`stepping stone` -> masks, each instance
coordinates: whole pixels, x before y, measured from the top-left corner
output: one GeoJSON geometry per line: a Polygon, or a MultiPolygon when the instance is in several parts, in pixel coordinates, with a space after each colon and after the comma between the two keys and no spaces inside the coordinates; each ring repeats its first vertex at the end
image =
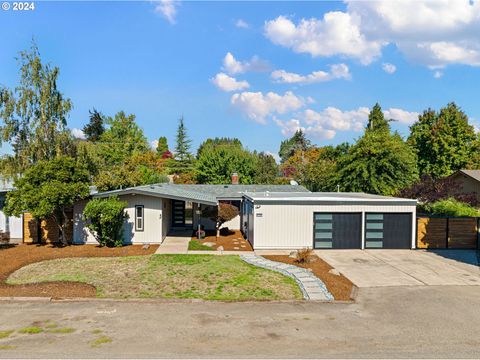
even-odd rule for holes
{"type": "Polygon", "coordinates": [[[203,242],[205,243],[201,243],[206,246],[210,246],[210,247],[215,245],[217,243],[211,242],[203,242]]]}
{"type": "Polygon", "coordinates": [[[237,247],[234,247],[234,250],[239,250],[241,248],[237,247]]]}
{"type": "Polygon", "coordinates": [[[245,248],[247,246],[245,245],[240,245],[240,247],[245,248]]]}

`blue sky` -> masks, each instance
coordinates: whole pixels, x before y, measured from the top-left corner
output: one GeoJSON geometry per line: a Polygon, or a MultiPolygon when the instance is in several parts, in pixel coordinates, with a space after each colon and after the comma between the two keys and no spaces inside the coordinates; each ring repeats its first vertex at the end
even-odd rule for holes
{"type": "Polygon", "coordinates": [[[480,81],[480,42],[475,36],[480,29],[479,2],[438,0],[434,2],[407,1],[395,2],[175,2],[165,0],[156,2],[37,2],[34,12],[0,11],[0,30],[3,35],[0,45],[0,85],[14,87],[18,81],[16,54],[30,45],[31,38],[35,38],[44,59],[60,67],[59,88],[75,104],[69,119],[69,128],[81,129],[88,120],[88,110],[94,107],[108,116],[121,110],[135,114],[149,141],[165,135],[173,145],[178,118],[183,114],[195,147],[206,138],[218,136],[238,137],[248,148],[277,153],[280,141],[299,128],[304,129],[315,144],[321,145],[352,141],[361,134],[369,108],[378,100],[389,117],[397,120],[392,126],[405,135],[418,113],[429,107],[438,108],[453,100],[462,107],[476,125],[480,115],[477,85],[480,81]]]}

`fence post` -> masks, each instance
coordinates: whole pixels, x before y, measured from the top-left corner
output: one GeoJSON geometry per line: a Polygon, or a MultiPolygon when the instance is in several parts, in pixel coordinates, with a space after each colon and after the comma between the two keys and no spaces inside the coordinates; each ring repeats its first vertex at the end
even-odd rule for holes
{"type": "Polygon", "coordinates": [[[446,217],[446,249],[448,249],[449,245],[449,217],[446,217]]]}
{"type": "Polygon", "coordinates": [[[477,219],[477,246],[477,250],[479,249],[480,235],[480,219],[478,216],[477,219]]]}

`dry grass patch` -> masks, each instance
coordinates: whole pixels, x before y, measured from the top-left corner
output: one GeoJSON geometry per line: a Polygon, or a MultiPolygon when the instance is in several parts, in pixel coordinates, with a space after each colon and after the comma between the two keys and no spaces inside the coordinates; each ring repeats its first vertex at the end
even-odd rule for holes
{"type": "Polygon", "coordinates": [[[29,265],[13,273],[7,281],[11,284],[26,284],[34,282],[43,282],[62,281],[87,283],[96,287],[98,297],[119,298],[198,298],[210,300],[264,300],[301,299],[302,295],[294,280],[274,272],[249,265],[236,256],[194,255],[150,255],[150,256],[115,258],[98,258],[58,259],[29,265]]]}

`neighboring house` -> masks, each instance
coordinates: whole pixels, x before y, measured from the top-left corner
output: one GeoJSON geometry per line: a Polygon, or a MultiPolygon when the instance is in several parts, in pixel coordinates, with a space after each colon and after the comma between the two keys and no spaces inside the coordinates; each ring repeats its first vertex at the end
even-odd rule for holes
{"type": "MultiPolygon", "coordinates": [[[[161,243],[171,230],[189,228],[196,229],[199,223],[207,230],[214,229],[215,225],[211,220],[204,218],[198,213],[210,206],[217,206],[219,202],[228,202],[242,209],[243,194],[250,192],[266,191],[285,192],[309,192],[304,187],[296,185],[238,185],[234,184],[222,185],[168,184],[155,184],[135,187],[93,194],[92,198],[102,198],[116,195],[127,203],[126,211],[128,215],[124,230],[124,238],[127,243],[161,243]]],[[[82,214],[88,199],[75,203],[73,211],[73,220],[74,224],[73,235],[74,243],[96,243],[95,239],[90,232],[86,229],[82,214]]],[[[222,226],[235,230],[240,230],[242,218],[240,214],[234,219],[222,226]]]]}
{"type": "Polygon", "coordinates": [[[459,170],[449,177],[454,180],[459,186],[461,192],[465,194],[476,194],[477,202],[480,203],[480,170],[459,170]]]}
{"type": "MultiPolygon", "coordinates": [[[[415,232],[416,200],[388,197],[359,193],[312,193],[299,185],[192,185],[158,184],[130,188],[94,194],[93,198],[102,198],[114,195],[127,202],[126,211],[128,215],[124,229],[124,238],[126,243],[160,243],[174,229],[195,229],[200,222],[206,229],[213,229],[214,225],[210,220],[201,218],[201,210],[210,206],[216,206],[223,201],[229,202],[240,208],[240,216],[226,224],[231,229],[241,229],[246,237],[255,249],[295,249],[307,247],[320,248],[415,248],[415,232]]],[[[74,243],[95,243],[95,239],[86,228],[81,215],[88,199],[74,205],[74,243]]]]}
{"type": "Polygon", "coordinates": [[[12,216],[8,217],[4,214],[3,209],[5,203],[6,195],[8,192],[14,189],[13,185],[13,181],[2,177],[0,177],[0,240],[8,241],[12,243],[17,243],[23,241],[23,216],[17,217],[12,216]]]}

